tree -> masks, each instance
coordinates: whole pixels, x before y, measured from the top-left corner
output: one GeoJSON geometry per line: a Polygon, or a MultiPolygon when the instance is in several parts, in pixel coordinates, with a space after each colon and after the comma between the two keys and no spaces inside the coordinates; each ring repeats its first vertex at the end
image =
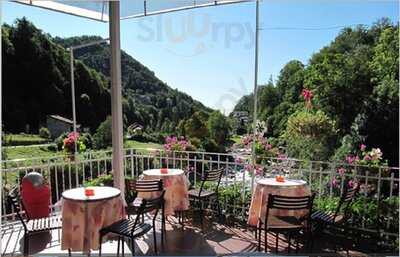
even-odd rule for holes
{"type": "Polygon", "coordinates": [[[96,149],[103,149],[108,147],[112,145],[112,123],[111,116],[108,116],[106,120],[101,123],[97,129],[95,134],[93,136],[93,147],[96,149]]]}
{"type": "Polygon", "coordinates": [[[228,119],[219,111],[215,111],[210,114],[210,116],[207,122],[207,127],[209,132],[210,138],[220,145],[224,145],[229,136],[231,128],[231,125],[228,119]]]}
{"type": "Polygon", "coordinates": [[[186,134],[189,138],[193,138],[204,139],[208,134],[207,126],[206,125],[208,117],[208,114],[207,114],[203,112],[195,112],[185,123],[184,129],[186,134]]]}
{"type": "Polygon", "coordinates": [[[287,123],[287,127],[283,137],[286,141],[287,151],[291,157],[309,160],[326,160],[331,156],[333,149],[333,137],[336,133],[335,124],[326,114],[321,111],[311,112],[302,110],[304,111],[299,111],[290,116],[287,123]]]}

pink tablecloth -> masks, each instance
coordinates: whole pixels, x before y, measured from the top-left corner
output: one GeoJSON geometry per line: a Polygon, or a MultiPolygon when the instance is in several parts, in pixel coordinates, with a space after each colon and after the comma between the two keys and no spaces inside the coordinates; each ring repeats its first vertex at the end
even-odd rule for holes
{"type": "MultiPolygon", "coordinates": [[[[182,170],[173,169],[169,169],[167,174],[163,174],[158,170],[148,170],[143,172],[144,176],[144,179],[149,180],[159,179],[163,180],[163,183],[165,191],[164,200],[165,198],[165,215],[174,215],[175,211],[179,211],[188,210],[189,208],[188,186],[189,186],[187,178],[182,170]]],[[[159,194],[155,192],[140,192],[137,196],[145,199],[149,199],[154,198],[159,196],[159,194]]]]}
{"type": "MultiPolygon", "coordinates": [[[[256,186],[253,193],[252,198],[251,204],[249,212],[248,223],[251,226],[257,226],[260,218],[263,222],[265,220],[266,210],[268,199],[269,194],[289,196],[306,196],[311,194],[310,189],[304,181],[292,180],[287,180],[283,183],[275,182],[274,178],[270,179],[263,179],[257,182],[256,186]]],[[[286,216],[301,216],[305,214],[304,211],[273,210],[271,210],[271,214],[275,215],[286,216]]]]}
{"type": "MultiPolygon", "coordinates": [[[[64,250],[70,249],[73,251],[81,251],[85,253],[89,252],[91,249],[96,250],[99,248],[99,230],[104,227],[109,225],[125,217],[125,213],[124,202],[120,194],[118,194],[102,200],[98,199],[90,201],[67,199],[63,196],[62,203],[62,236],[61,249],[64,250]]],[[[107,189],[98,189],[103,191],[108,190],[107,189]]],[[[72,189],[77,191],[79,189],[72,189]]]]}

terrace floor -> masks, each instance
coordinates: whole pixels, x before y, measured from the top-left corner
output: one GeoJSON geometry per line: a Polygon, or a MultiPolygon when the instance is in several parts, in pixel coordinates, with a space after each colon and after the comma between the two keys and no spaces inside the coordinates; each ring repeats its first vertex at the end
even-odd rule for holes
{"type": "MultiPolygon", "coordinates": [[[[184,228],[173,218],[169,218],[167,225],[166,241],[162,250],[160,235],[157,231],[157,237],[158,247],[161,251],[160,255],[203,256],[230,255],[248,253],[255,256],[257,253],[257,242],[254,237],[254,233],[244,227],[219,224],[215,222],[205,222],[203,233],[198,225],[193,226],[191,220],[186,221],[184,228]]],[[[68,256],[68,251],[61,251],[61,244],[59,239],[58,230],[51,233],[45,233],[36,235],[31,237],[30,254],[37,256],[68,256]]],[[[21,256],[21,252],[23,248],[23,228],[17,225],[10,229],[2,231],[1,244],[1,252],[2,256],[21,256]]],[[[346,251],[338,250],[336,254],[331,243],[338,240],[334,238],[316,236],[314,243],[313,254],[305,253],[300,244],[299,255],[328,256],[347,256],[346,251]]],[[[145,237],[137,239],[135,243],[135,255],[155,255],[153,248],[153,237],[150,232],[145,237]]],[[[117,241],[108,241],[102,245],[102,256],[115,256],[117,251],[117,241]]],[[[286,238],[280,235],[278,254],[283,255],[288,255],[287,250],[288,245],[286,238]]],[[[268,236],[268,252],[275,256],[275,235],[271,233],[268,236]]],[[[350,250],[348,256],[367,256],[367,254],[360,251],[350,250]]],[[[127,243],[125,247],[125,256],[130,256],[131,252],[127,243]]],[[[83,253],[72,253],[72,256],[81,256],[83,253]]],[[[98,251],[94,251],[90,254],[97,257],[98,251]]],[[[293,243],[292,244],[292,256],[295,253],[293,243]]]]}

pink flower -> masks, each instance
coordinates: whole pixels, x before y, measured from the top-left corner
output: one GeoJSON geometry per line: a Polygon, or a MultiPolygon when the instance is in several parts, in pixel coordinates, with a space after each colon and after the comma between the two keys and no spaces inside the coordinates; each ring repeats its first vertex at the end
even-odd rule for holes
{"type": "Polygon", "coordinates": [[[366,161],[370,161],[371,159],[372,158],[368,155],[370,154],[366,154],[363,159],[366,161]]]}
{"type": "Polygon", "coordinates": [[[255,171],[257,175],[261,175],[263,171],[263,167],[260,165],[256,165],[256,167],[255,171]]]}
{"type": "Polygon", "coordinates": [[[353,188],[355,183],[353,182],[355,181],[351,180],[348,182],[348,187],[353,188]]]}
{"type": "Polygon", "coordinates": [[[343,176],[346,171],[346,170],[342,167],[338,169],[338,174],[339,172],[340,176],[343,176]]]}
{"type": "Polygon", "coordinates": [[[366,145],[365,144],[361,144],[360,146],[360,150],[364,152],[366,148],[366,145]]]}
{"type": "Polygon", "coordinates": [[[348,155],[346,158],[347,163],[350,164],[354,164],[354,163],[359,161],[359,157],[357,156],[348,155]]]}
{"type": "Polygon", "coordinates": [[[267,144],[265,148],[268,150],[272,149],[272,145],[271,144],[267,144]]]}
{"type": "Polygon", "coordinates": [[[243,163],[243,159],[240,157],[236,157],[235,159],[235,163],[239,164],[243,163]]]}
{"type": "Polygon", "coordinates": [[[339,184],[337,179],[334,177],[331,182],[332,186],[334,187],[338,187],[338,183],[339,184]]]}
{"type": "Polygon", "coordinates": [[[312,91],[308,89],[305,88],[304,90],[303,88],[302,95],[305,101],[310,102],[313,96],[312,91]]]}
{"type": "Polygon", "coordinates": [[[251,172],[253,172],[253,165],[251,164],[246,164],[244,167],[246,171],[251,172]]]}

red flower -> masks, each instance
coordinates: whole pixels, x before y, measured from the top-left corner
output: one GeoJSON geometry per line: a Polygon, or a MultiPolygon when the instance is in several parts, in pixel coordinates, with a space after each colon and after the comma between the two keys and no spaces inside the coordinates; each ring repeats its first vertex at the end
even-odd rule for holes
{"type": "Polygon", "coordinates": [[[305,101],[310,102],[313,96],[312,91],[308,89],[305,88],[304,90],[303,88],[302,95],[305,101]]]}

